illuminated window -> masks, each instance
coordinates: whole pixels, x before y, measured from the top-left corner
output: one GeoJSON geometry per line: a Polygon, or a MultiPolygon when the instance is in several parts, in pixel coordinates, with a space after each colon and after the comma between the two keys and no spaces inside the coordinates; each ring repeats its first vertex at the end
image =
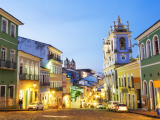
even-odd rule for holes
{"type": "Polygon", "coordinates": [[[26,74],[29,74],[29,65],[26,65],[26,74]]]}

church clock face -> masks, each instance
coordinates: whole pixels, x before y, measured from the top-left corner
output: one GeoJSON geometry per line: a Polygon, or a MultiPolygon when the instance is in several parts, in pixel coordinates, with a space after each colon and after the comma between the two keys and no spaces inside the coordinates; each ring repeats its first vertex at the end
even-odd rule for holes
{"type": "Polygon", "coordinates": [[[120,59],[123,61],[125,61],[127,57],[123,52],[120,56],[120,59]]]}

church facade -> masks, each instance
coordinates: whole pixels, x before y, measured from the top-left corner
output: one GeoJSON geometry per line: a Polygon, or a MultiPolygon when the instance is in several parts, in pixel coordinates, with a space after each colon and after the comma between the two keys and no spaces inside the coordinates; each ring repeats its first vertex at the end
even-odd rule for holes
{"type": "Polygon", "coordinates": [[[72,59],[71,63],[68,59],[67,57],[66,60],[64,62],[64,68],[67,69],[76,69],[76,64],[74,60],[72,59]]]}
{"type": "Polygon", "coordinates": [[[118,17],[116,23],[113,20],[113,26],[110,26],[110,30],[108,33],[108,37],[103,39],[103,48],[102,46],[103,54],[103,68],[104,80],[105,98],[106,101],[110,101],[119,100],[118,83],[119,85],[116,68],[130,62],[131,56],[132,58],[131,40],[131,33],[132,33],[129,29],[129,24],[127,20],[127,25],[124,25],[121,20],[119,16],[118,17]]]}

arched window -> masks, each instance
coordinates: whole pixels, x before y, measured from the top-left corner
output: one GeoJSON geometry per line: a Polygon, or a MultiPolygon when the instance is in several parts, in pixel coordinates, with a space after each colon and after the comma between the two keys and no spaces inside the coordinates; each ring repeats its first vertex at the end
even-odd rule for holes
{"type": "Polygon", "coordinates": [[[154,55],[160,54],[159,53],[159,41],[158,36],[154,36],[153,39],[153,47],[154,55]]]}
{"type": "Polygon", "coordinates": [[[121,37],[120,40],[120,50],[126,50],[126,45],[125,38],[121,37]]]}
{"type": "Polygon", "coordinates": [[[113,40],[111,40],[111,48],[113,52],[113,40]]]}
{"type": "Polygon", "coordinates": [[[143,91],[144,95],[147,95],[147,84],[145,80],[143,83],[143,91]]]}
{"type": "Polygon", "coordinates": [[[144,44],[141,44],[141,60],[145,59],[145,51],[144,44]]]}
{"type": "Polygon", "coordinates": [[[147,52],[147,58],[151,57],[151,44],[150,40],[147,40],[146,44],[147,52]]]}

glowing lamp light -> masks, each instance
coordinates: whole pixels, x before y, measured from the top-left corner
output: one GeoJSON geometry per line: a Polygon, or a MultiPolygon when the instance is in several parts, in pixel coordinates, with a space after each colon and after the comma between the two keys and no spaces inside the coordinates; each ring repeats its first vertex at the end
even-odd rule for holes
{"type": "Polygon", "coordinates": [[[56,91],[51,92],[54,94],[55,92],[56,91]]]}
{"type": "Polygon", "coordinates": [[[34,87],[36,87],[36,84],[34,82],[34,87]]]}

